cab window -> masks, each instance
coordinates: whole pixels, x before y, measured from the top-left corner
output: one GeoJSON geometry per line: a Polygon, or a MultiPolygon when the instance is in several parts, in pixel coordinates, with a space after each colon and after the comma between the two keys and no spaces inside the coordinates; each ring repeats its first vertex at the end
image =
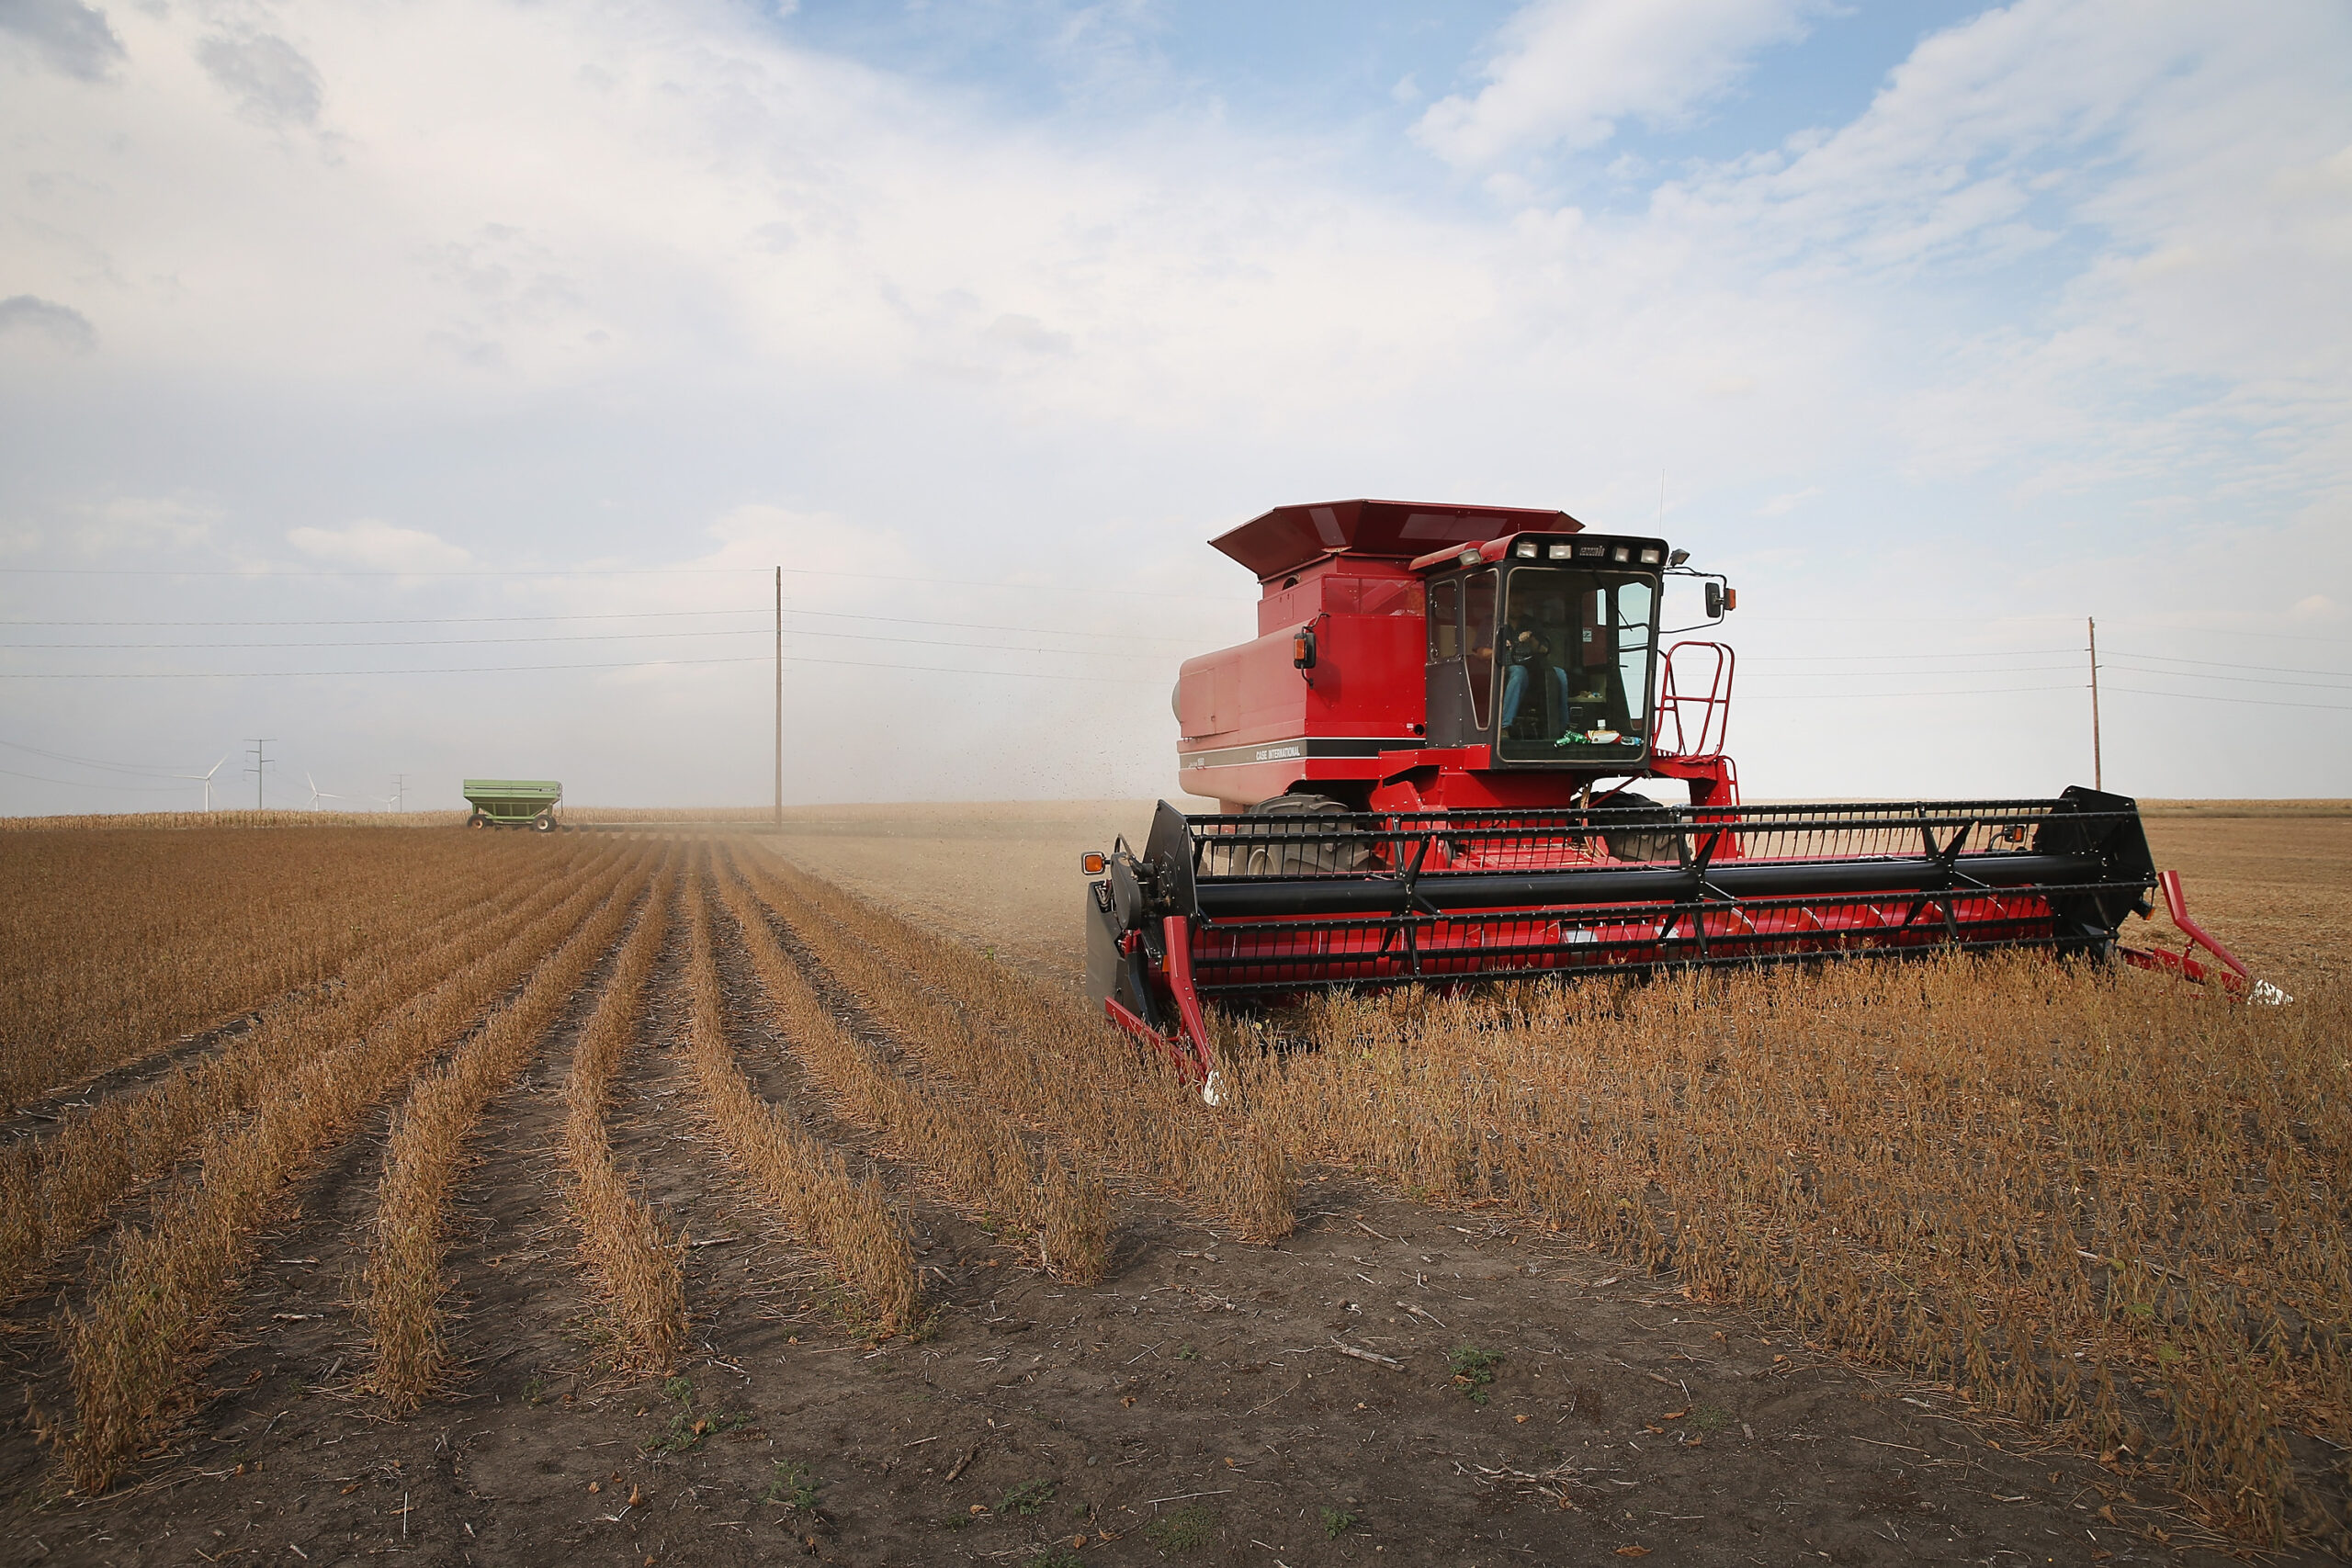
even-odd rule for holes
{"type": "Polygon", "coordinates": [[[1429,659],[1432,662],[1448,662],[1461,658],[1460,613],[1460,583],[1458,580],[1446,580],[1430,585],[1428,599],[1429,659]]]}

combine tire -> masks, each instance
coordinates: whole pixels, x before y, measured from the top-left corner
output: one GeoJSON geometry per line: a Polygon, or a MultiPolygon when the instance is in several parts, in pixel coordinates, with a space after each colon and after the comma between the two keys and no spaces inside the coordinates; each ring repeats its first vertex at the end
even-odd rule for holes
{"type": "Polygon", "coordinates": [[[1624,862],[1652,862],[1679,858],[1679,837],[1674,831],[1651,829],[1641,825],[1648,820],[1669,825],[1674,819],[1668,809],[1644,795],[1623,792],[1608,800],[1606,809],[1641,812],[1629,822],[1621,820],[1604,829],[1603,839],[1611,857],[1624,862]]]}
{"type": "MultiPolygon", "coordinates": [[[[1359,843],[1327,840],[1251,846],[1240,857],[1242,873],[1253,877],[1308,874],[1360,873],[1371,869],[1370,849],[1359,843]]],[[[1351,808],[1338,800],[1316,795],[1293,793],[1247,807],[1248,815],[1283,818],[1352,815],[1351,808]]]]}

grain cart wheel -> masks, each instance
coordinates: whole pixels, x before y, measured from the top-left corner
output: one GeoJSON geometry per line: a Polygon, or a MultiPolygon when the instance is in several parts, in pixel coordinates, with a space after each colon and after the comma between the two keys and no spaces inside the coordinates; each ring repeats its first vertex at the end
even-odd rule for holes
{"type": "Polygon", "coordinates": [[[485,829],[488,825],[488,818],[479,811],[475,811],[468,819],[466,825],[469,829],[485,829]]]}
{"type": "Polygon", "coordinates": [[[555,827],[555,822],[551,816],[543,813],[534,818],[532,826],[534,830],[542,833],[552,831],[555,827]]]}

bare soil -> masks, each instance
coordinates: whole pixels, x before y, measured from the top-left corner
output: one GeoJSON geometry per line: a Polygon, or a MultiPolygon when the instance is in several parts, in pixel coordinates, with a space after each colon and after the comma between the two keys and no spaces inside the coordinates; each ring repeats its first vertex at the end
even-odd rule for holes
{"type": "MultiPolygon", "coordinates": [[[[612,1114],[614,1148],[668,1224],[687,1231],[694,1349],[673,1382],[610,1375],[560,1193],[561,1093],[584,1000],[549,1035],[529,1076],[492,1106],[463,1191],[448,1281],[462,1371],[442,1399],[401,1420],[353,1385],[365,1347],[353,1280],[381,1160],[384,1118],[317,1179],[236,1302],[195,1409],[133,1481],[97,1499],[67,1495],[28,1421],[0,1437],[13,1513],[0,1562],[330,1562],[407,1556],[435,1563],[722,1563],[786,1558],[855,1563],[1529,1563],[1658,1556],[1663,1563],[2208,1562],[2227,1555],[2147,1484],[2086,1456],[2048,1451],[1955,1398],[1820,1356],[1776,1323],[1697,1308],[1658,1280],[1520,1224],[1408,1201],[1330,1171],[1306,1173],[1297,1233],[1272,1248],[1239,1245],[1149,1194],[1123,1194],[1113,1271],[1098,1287],[1062,1285],[829,1112],[786,1055],[739,953],[722,956],[731,1035],[761,1091],[865,1159],[906,1207],[937,1314],[925,1336],[872,1343],[824,1270],[746,1198],[691,1109],[680,931],[666,954],[612,1114]]],[[[1148,826],[1148,802],[806,811],[758,843],[1072,991],[1080,967],[1078,853],[1148,826]]],[[[2182,868],[2198,915],[2288,987],[2338,968],[2352,816],[2152,818],[2160,860],[2182,868]]],[[[61,1389],[48,1325],[23,1313],[6,1321],[0,1374],[55,1409],[61,1389]]]]}

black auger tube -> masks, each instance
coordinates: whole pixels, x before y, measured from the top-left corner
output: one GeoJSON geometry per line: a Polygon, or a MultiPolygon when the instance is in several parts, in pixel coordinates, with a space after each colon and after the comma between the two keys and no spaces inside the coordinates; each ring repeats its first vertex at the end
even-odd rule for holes
{"type": "MultiPolygon", "coordinates": [[[[1960,856],[1950,865],[1923,856],[1830,862],[1728,862],[1714,863],[1704,874],[1678,866],[1611,867],[1528,873],[1440,873],[1422,875],[1411,888],[1411,907],[1442,910],[1476,910],[1542,907],[1684,902],[1701,897],[1707,888],[1735,899],[1963,891],[1973,886],[1994,888],[2077,886],[2109,881],[2112,873],[2098,858],[2016,852],[1960,856]]],[[[1201,877],[1194,887],[1198,913],[1213,919],[1401,911],[1408,906],[1405,885],[1394,874],[1224,881],[1201,877]]]]}

